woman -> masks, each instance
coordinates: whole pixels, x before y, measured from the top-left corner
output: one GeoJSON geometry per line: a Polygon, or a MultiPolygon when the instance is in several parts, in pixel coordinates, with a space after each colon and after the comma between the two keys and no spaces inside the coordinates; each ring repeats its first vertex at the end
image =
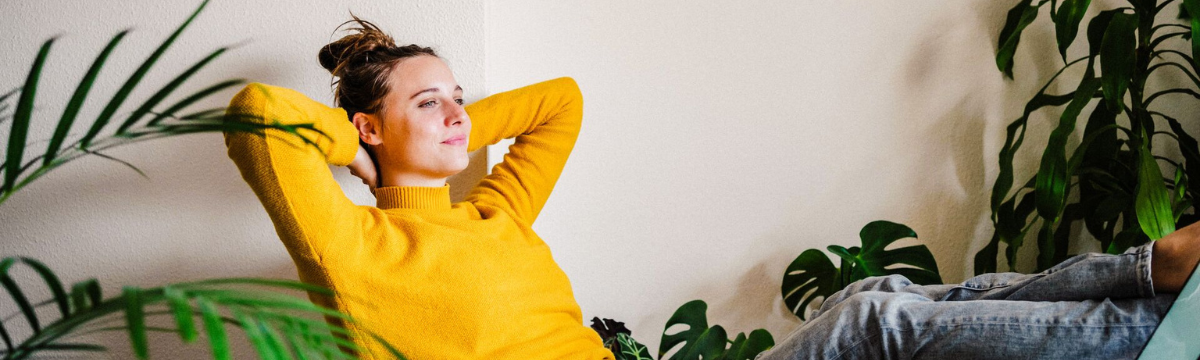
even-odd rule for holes
{"type": "Polygon", "coordinates": [[[582,97],[573,79],[561,78],[491,96],[464,108],[461,90],[447,65],[429,48],[395,45],[392,39],[368,22],[355,19],[356,32],[320,49],[320,63],[337,77],[335,96],[340,109],[327,107],[291,90],[259,84],[249,85],[232,100],[229,113],[291,124],[311,123],[326,136],[307,135],[318,140],[316,149],[289,137],[230,133],[225,136],[230,155],[267,210],[303,281],[325,286],[338,294],[331,298],[311,296],[316,303],[343,311],[360,323],[347,325],[364,358],[388,358],[363,330],[372,330],[412,359],[613,359],[595,332],[586,327],[566,276],[553,260],[547,246],[530,228],[548,197],[574,145],[582,117],[582,97]],[[451,204],[445,179],[467,167],[467,152],[512,136],[517,138],[502,162],[466,196],[467,201],[451,204]],[[378,206],[358,206],[348,201],[326,165],[346,166],[372,186],[378,206]]]}
{"type": "MultiPolygon", "coordinates": [[[[370,329],[414,359],[614,359],[595,332],[585,327],[566,276],[554,262],[545,243],[531,229],[571,151],[582,119],[582,99],[575,82],[565,77],[494,95],[466,107],[452,73],[432,50],[414,45],[398,46],[374,25],[354,18],[355,32],[320,49],[321,64],[337,78],[335,97],[340,108],[330,108],[290,90],[258,84],[250,85],[231,102],[230,113],[292,124],[312,123],[326,137],[316,136],[317,148],[305,146],[295,138],[237,133],[226,134],[229,154],[267,209],[303,280],[335,290],[335,297],[312,296],[317,303],[343,311],[360,322],[348,326],[366,359],[385,354],[361,332],[370,329]],[[504,159],[461,203],[450,204],[446,178],[467,167],[467,152],[511,136],[517,139],[504,159]],[[354,206],[344,195],[326,165],[346,166],[371,187],[378,206],[354,206]]],[[[825,301],[818,315],[762,357],[769,359],[850,358],[900,358],[1127,357],[1137,353],[1173,298],[1165,293],[1178,292],[1200,258],[1200,228],[1193,226],[1120,256],[1088,255],[1077,257],[1042,275],[988,274],[955,286],[914,286],[901,277],[872,278],[855,284],[825,301]]]]}

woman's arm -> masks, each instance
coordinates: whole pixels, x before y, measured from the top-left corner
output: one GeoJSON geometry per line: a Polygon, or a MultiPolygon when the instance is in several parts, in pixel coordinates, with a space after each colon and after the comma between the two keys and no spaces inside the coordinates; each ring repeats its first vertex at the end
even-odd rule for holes
{"type": "Polygon", "coordinates": [[[301,134],[316,142],[316,146],[306,144],[297,136],[276,131],[263,134],[241,133],[225,133],[228,153],[268,212],[281,239],[294,257],[299,256],[319,261],[319,257],[334,239],[353,238],[360,227],[361,210],[346,197],[329,170],[328,164],[343,166],[352,162],[358,149],[358,132],[348,121],[344,110],[326,106],[290,89],[254,83],[247,86],[232,99],[226,117],[240,117],[245,121],[277,122],[283,124],[311,124],[324,135],[301,129],[301,134]]]}
{"type": "Polygon", "coordinates": [[[486,203],[510,209],[513,216],[532,225],[548,198],[576,141],[582,120],[583,100],[577,84],[573,79],[564,77],[493,95],[467,106],[466,109],[472,121],[469,150],[473,151],[485,145],[494,144],[503,139],[515,137],[515,141],[501,162],[467,195],[467,202],[486,203]]]}

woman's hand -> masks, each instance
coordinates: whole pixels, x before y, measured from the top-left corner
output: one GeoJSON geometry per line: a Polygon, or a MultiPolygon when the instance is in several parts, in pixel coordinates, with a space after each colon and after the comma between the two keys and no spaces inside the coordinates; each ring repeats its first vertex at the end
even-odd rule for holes
{"type": "Polygon", "coordinates": [[[378,172],[370,156],[365,149],[360,145],[353,161],[347,166],[352,174],[362,180],[364,184],[368,186],[372,194],[375,193],[378,175],[378,172]]]}

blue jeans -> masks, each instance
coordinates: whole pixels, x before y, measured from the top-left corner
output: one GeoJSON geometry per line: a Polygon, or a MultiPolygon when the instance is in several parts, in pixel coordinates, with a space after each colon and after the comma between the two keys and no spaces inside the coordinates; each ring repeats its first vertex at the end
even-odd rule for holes
{"type": "Polygon", "coordinates": [[[763,360],[814,359],[1135,359],[1175,298],[1174,294],[1155,294],[1150,275],[1152,243],[1117,255],[1087,254],[1074,257],[1055,267],[1038,274],[997,273],[978,276],[956,285],[919,286],[898,275],[870,278],[855,283],[829,297],[808,321],[758,358],[763,360]]]}

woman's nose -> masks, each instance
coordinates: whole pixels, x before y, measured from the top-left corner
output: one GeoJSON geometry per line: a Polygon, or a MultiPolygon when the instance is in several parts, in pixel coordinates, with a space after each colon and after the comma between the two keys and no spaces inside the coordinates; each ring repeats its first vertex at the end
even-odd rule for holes
{"type": "Polygon", "coordinates": [[[446,126],[460,125],[464,125],[469,119],[465,110],[461,105],[456,104],[448,107],[448,112],[446,115],[446,126]]]}

